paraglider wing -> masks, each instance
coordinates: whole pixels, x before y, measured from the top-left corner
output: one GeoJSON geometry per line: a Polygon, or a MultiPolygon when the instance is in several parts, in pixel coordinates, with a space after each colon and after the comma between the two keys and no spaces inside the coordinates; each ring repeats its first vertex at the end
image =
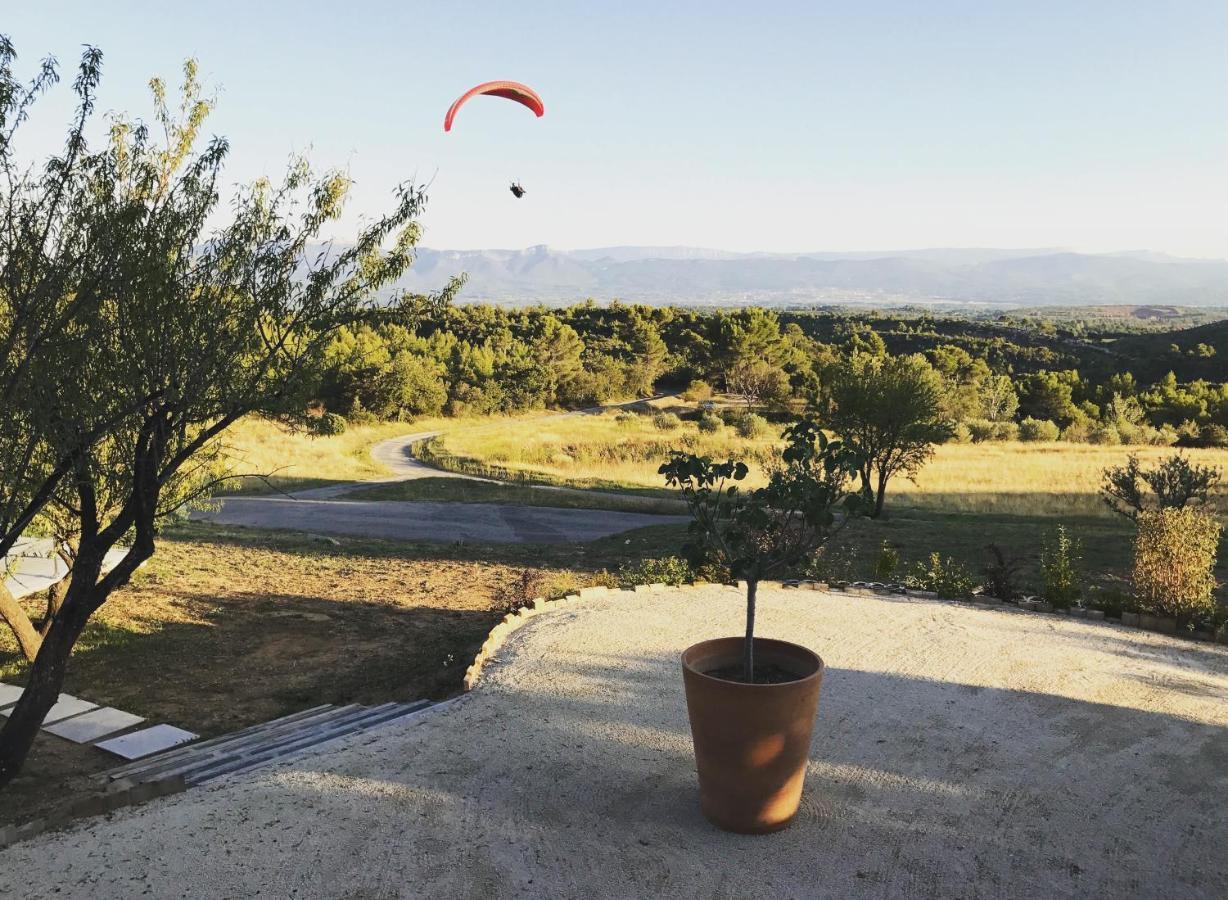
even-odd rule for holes
{"type": "Polygon", "coordinates": [[[513,100],[525,106],[534,112],[538,118],[544,115],[544,106],[540,97],[526,85],[511,81],[492,81],[475,86],[463,94],[449,107],[444,122],[444,132],[451,131],[453,120],[460,108],[472,97],[484,94],[513,100]]]}

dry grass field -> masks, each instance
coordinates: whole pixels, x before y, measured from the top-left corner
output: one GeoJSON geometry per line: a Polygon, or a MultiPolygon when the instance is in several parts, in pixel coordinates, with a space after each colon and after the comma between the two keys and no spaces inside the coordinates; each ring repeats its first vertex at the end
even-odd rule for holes
{"type": "MultiPolygon", "coordinates": [[[[671,449],[684,449],[718,458],[732,456],[752,462],[748,485],[763,483],[764,465],[777,445],[775,426],[763,437],[748,441],[727,426],[716,433],[702,433],[691,420],[669,430],[658,429],[651,415],[603,414],[533,422],[512,420],[449,428],[437,444],[441,451],[458,456],[461,467],[497,466],[526,479],[582,487],[644,491],[664,488],[657,469],[671,449]]],[[[1067,443],[983,443],[938,446],[933,459],[910,481],[900,477],[891,485],[888,504],[893,508],[912,507],[948,513],[978,513],[1023,516],[1111,516],[1097,495],[1104,467],[1123,464],[1130,453],[1137,453],[1145,463],[1173,453],[1172,448],[1105,446],[1067,443]]],[[[1228,469],[1228,450],[1184,450],[1193,461],[1228,469]]],[[[1216,499],[1219,509],[1228,512],[1228,484],[1221,485],[1216,499]]]]}

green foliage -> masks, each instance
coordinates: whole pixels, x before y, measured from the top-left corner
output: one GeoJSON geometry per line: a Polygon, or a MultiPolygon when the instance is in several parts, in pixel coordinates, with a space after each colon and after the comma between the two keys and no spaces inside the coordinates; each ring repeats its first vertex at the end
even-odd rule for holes
{"type": "Polygon", "coordinates": [[[347,421],[343,416],[327,411],[324,415],[309,420],[312,433],[321,436],[334,436],[344,434],[347,427],[347,421]]]}
{"type": "Polygon", "coordinates": [[[746,641],[744,647],[744,675],[750,681],[753,676],[753,641],[755,596],[757,581],[802,562],[852,518],[866,509],[867,497],[849,490],[849,483],[861,463],[859,452],[839,441],[831,440],[813,423],[804,419],[784,430],[785,446],[766,486],[744,493],[737,484],[749,473],[746,463],[732,459],[721,462],[675,450],[659,470],[668,485],[679,490],[691,513],[689,556],[711,554],[736,577],[748,582],[746,641]]]}
{"type": "Polygon", "coordinates": [[[1138,533],[1135,542],[1132,580],[1136,595],[1146,611],[1177,617],[1183,620],[1210,615],[1214,607],[1213,592],[1216,586],[1214,570],[1222,526],[1215,516],[1203,510],[1170,507],[1140,512],[1137,516],[1138,533]]]}
{"type": "Polygon", "coordinates": [[[720,417],[710,412],[703,412],[697,420],[697,427],[700,432],[707,433],[719,433],[725,425],[720,417]]]}
{"type": "Polygon", "coordinates": [[[770,431],[770,426],[766,419],[755,413],[743,413],[736,418],[733,423],[736,432],[740,437],[748,439],[758,439],[767,435],[770,431]]]}
{"type": "Polygon", "coordinates": [[[1056,608],[1067,609],[1077,604],[1082,594],[1081,576],[1077,569],[1080,550],[1078,543],[1070,537],[1065,527],[1059,524],[1051,540],[1046,542],[1041,554],[1042,598],[1056,608]]]}
{"type": "Polygon", "coordinates": [[[808,578],[831,583],[838,582],[850,582],[860,578],[858,546],[853,542],[838,540],[830,540],[818,548],[804,564],[802,572],[808,578]]]}
{"type": "Polygon", "coordinates": [[[916,563],[906,579],[906,584],[912,588],[934,592],[945,598],[959,599],[969,597],[976,586],[974,576],[962,563],[950,557],[943,557],[938,553],[932,553],[926,561],[916,563]]]}
{"type": "Polygon", "coordinates": [[[1028,417],[1019,422],[1018,439],[1025,442],[1052,442],[1058,439],[1060,432],[1058,427],[1053,421],[1041,420],[1028,417]]]}
{"type": "Polygon", "coordinates": [[[873,568],[873,576],[875,580],[884,582],[892,580],[900,569],[901,561],[900,554],[885,538],[881,544],[873,568]]]}
{"type": "Polygon", "coordinates": [[[1180,509],[1190,506],[1205,506],[1209,501],[1210,493],[1221,480],[1222,472],[1219,468],[1191,463],[1187,457],[1177,452],[1148,469],[1142,468],[1135,454],[1129,454],[1125,466],[1105,468],[1102,473],[1101,495],[1107,505],[1116,512],[1133,519],[1148,509],[1180,509]]]}
{"type": "Polygon", "coordinates": [[[713,389],[711,385],[705,381],[698,379],[694,379],[689,384],[686,389],[682,394],[682,398],[690,402],[701,403],[711,400],[713,396],[713,389]]]}
{"type": "Polygon", "coordinates": [[[658,412],[652,415],[652,422],[655,428],[664,431],[670,431],[675,430],[681,426],[682,422],[678,415],[670,412],[658,412]]]}
{"type": "Polygon", "coordinates": [[[825,398],[829,410],[825,422],[841,439],[858,448],[862,456],[859,474],[864,491],[873,493],[875,500],[871,515],[876,517],[882,512],[888,482],[893,476],[914,474],[932,455],[934,445],[948,439],[953,433],[952,423],[942,417],[943,386],[940,378],[923,356],[883,357],[859,355],[833,367],[825,376],[825,398]]]}
{"type": "Polygon", "coordinates": [[[676,586],[689,583],[695,580],[695,574],[687,561],[678,557],[671,556],[655,559],[645,559],[633,564],[625,564],[619,568],[618,576],[619,586],[626,588],[638,585],[655,584],[659,583],[672,586],[676,586]]]}
{"type": "Polygon", "coordinates": [[[985,578],[984,591],[989,596],[1005,600],[1017,599],[1021,592],[1019,582],[1020,575],[1024,562],[1022,558],[1008,555],[998,544],[988,544],[987,549],[990,555],[990,561],[984,566],[983,573],[985,578]]]}

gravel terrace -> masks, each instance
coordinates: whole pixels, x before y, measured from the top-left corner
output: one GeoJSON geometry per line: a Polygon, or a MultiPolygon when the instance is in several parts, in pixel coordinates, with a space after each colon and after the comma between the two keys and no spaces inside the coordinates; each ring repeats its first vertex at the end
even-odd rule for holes
{"type": "Polygon", "coordinates": [[[677,655],[693,641],[738,632],[743,602],[734,588],[711,587],[622,593],[578,601],[532,619],[509,639],[475,691],[421,724],[382,731],[283,766],[92,821],[0,851],[0,895],[32,897],[229,896],[497,898],[684,897],[1228,897],[1228,650],[1109,625],[936,601],[762,589],[759,633],[811,645],[828,662],[803,806],[792,829],[757,839],[719,833],[700,816],[677,655]]]}

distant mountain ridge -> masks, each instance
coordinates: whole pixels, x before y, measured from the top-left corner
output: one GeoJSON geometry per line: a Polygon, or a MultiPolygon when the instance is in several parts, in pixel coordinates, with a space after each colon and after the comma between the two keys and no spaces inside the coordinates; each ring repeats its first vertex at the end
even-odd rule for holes
{"type": "Polygon", "coordinates": [[[1080,254],[1053,248],[1019,249],[938,248],[888,252],[745,253],[690,247],[610,247],[565,251],[541,245],[518,250],[420,250],[415,265],[396,287],[423,293],[439,287],[451,276],[465,271],[470,276],[462,300],[504,303],[573,303],[587,298],[659,304],[774,305],[841,303],[957,303],[1003,305],[1118,305],[1228,306],[1228,261],[1187,259],[1142,250],[1107,254],[1080,254]]]}

